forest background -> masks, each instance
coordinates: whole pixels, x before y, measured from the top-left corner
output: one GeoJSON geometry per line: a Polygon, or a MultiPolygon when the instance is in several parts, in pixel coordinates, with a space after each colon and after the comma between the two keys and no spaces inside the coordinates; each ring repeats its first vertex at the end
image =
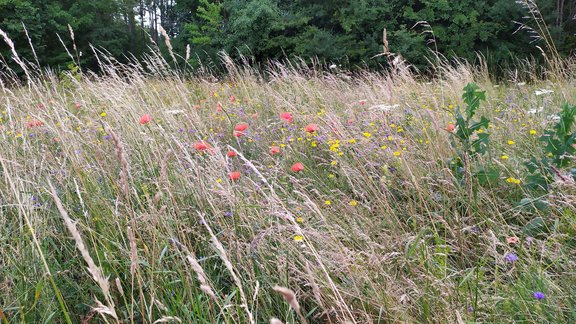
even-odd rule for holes
{"type": "MultiPolygon", "coordinates": [[[[184,56],[189,45],[189,63],[197,66],[201,63],[218,62],[217,54],[223,50],[235,58],[245,56],[257,62],[269,60],[298,58],[330,65],[336,64],[346,69],[378,68],[386,64],[386,58],[377,55],[382,52],[383,30],[387,30],[387,39],[390,51],[401,55],[414,66],[421,69],[426,68],[433,52],[440,53],[450,59],[455,57],[474,62],[480,56],[491,72],[504,71],[519,60],[534,58],[542,59],[541,50],[547,42],[554,44],[558,55],[565,58],[576,50],[576,2],[563,0],[518,1],[506,0],[475,1],[471,0],[360,0],[356,1],[298,0],[105,0],[94,1],[72,0],[0,0],[0,26],[14,42],[20,56],[31,62],[60,69],[68,69],[71,62],[70,56],[63,48],[64,44],[83,69],[98,70],[98,65],[90,45],[108,52],[117,59],[128,61],[130,56],[139,57],[157,45],[166,51],[161,32],[162,27],[171,39],[174,52],[184,56]],[[542,27],[526,23],[531,20],[530,5],[536,5],[542,15],[542,27]],[[527,25],[540,29],[546,26],[551,39],[544,39],[527,25]],[[71,41],[69,26],[74,33],[71,41]]],[[[10,48],[3,42],[0,46],[0,59],[10,65],[10,48]]]]}

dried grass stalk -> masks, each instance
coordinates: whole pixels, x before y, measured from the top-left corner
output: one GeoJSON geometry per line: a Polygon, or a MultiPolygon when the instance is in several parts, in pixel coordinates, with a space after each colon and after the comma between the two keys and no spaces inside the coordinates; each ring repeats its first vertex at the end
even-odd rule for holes
{"type": "Polygon", "coordinates": [[[130,268],[130,273],[133,277],[138,265],[138,261],[137,248],[135,235],[131,227],[127,228],[129,243],[130,241],[130,259],[131,263],[130,268]]]}
{"type": "Polygon", "coordinates": [[[107,314],[111,316],[115,319],[119,319],[116,314],[113,300],[110,294],[110,288],[108,280],[104,275],[101,269],[95,264],[86,247],[79,232],[76,228],[76,224],[69,216],[50,181],[48,182],[51,192],[50,192],[60,213],[64,220],[64,222],[76,243],[78,249],[88,266],[88,270],[94,280],[99,286],[106,300],[107,304],[105,307],[102,303],[96,300],[98,306],[94,310],[101,314],[107,314]]]}
{"type": "Polygon", "coordinates": [[[223,262],[225,266],[231,275],[237,287],[244,307],[248,317],[250,323],[255,323],[252,313],[249,308],[247,299],[240,279],[236,273],[233,266],[228,257],[223,246],[214,234],[210,227],[205,220],[203,216],[199,212],[199,215],[211,238],[212,243],[214,246],[217,253],[223,262]]]}
{"type": "Polygon", "coordinates": [[[119,138],[112,129],[108,128],[107,131],[111,136],[115,146],[115,152],[120,164],[121,169],[119,178],[120,182],[120,186],[126,200],[129,198],[128,166],[128,162],[125,156],[123,146],[119,138]]]}
{"type": "Polygon", "coordinates": [[[312,289],[314,297],[319,306],[323,307],[323,302],[322,304],[320,289],[318,285],[316,283],[314,279],[314,276],[309,266],[309,262],[306,262],[306,272],[308,276],[310,285],[312,289]]]}
{"type": "Polygon", "coordinates": [[[163,323],[174,322],[182,323],[182,321],[180,318],[173,316],[163,316],[163,317],[153,322],[153,324],[159,323],[163,323]]]}
{"type": "Polygon", "coordinates": [[[216,295],[213,291],[209,283],[208,278],[203,269],[196,259],[194,254],[191,252],[183,245],[175,239],[170,239],[170,243],[186,254],[186,258],[190,265],[193,271],[196,273],[198,281],[200,282],[200,289],[216,302],[218,302],[218,299],[216,295]]]}
{"type": "Polygon", "coordinates": [[[302,323],[307,323],[306,318],[302,315],[301,311],[300,306],[296,298],[295,294],[291,289],[284,287],[279,286],[275,286],[274,285],[273,290],[280,294],[284,299],[294,310],[296,312],[302,323]]]}

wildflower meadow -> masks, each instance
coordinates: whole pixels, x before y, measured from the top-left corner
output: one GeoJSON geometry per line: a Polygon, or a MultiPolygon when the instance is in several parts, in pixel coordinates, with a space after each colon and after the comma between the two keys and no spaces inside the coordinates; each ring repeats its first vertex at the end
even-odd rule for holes
{"type": "Polygon", "coordinates": [[[404,66],[389,71],[348,73],[318,66],[273,62],[263,68],[223,57],[227,74],[213,74],[207,66],[196,70],[172,66],[158,53],[127,65],[99,52],[100,76],[75,69],[58,74],[21,63],[26,78],[18,79],[9,71],[3,74],[0,93],[0,323],[319,323],[472,322],[567,323],[576,321],[576,166],[576,93],[573,62],[563,61],[565,74],[548,74],[540,78],[525,64],[522,77],[493,81],[481,67],[463,63],[439,62],[437,77],[426,79],[404,66]]]}

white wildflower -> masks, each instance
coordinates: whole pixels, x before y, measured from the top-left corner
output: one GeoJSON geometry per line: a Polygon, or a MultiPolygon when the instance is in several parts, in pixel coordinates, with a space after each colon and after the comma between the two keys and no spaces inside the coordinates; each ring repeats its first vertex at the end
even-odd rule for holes
{"type": "Polygon", "coordinates": [[[391,105],[379,104],[381,105],[375,105],[370,107],[369,110],[377,110],[385,112],[387,112],[394,109],[399,108],[400,106],[399,104],[391,105]]]}
{"type": "Polygon", "coordinates": [[[540,107],[536,109],[531,109],[527,111],[527,114],[531,115],[539,113],[543,111],[544,109],[544,107],[540,107]]]}
{"type": "Polygon", "coordinates": [[[554,92],[553,90],[543,89],[539,89],[534,92],[536,96],[541,96],[547,94],[553,93],[554,92]]]}

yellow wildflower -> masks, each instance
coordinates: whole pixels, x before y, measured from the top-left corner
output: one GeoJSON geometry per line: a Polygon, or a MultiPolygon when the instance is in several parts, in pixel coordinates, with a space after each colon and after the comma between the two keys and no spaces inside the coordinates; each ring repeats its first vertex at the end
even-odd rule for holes
{"type": "Polygon", "coordinates": [[[509,183],[518,184],[522,183],[521,182],[521,180],[519,179],[517,179],[513,177],[510,177],[505,180],[509,183]]]}

